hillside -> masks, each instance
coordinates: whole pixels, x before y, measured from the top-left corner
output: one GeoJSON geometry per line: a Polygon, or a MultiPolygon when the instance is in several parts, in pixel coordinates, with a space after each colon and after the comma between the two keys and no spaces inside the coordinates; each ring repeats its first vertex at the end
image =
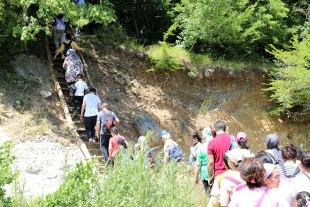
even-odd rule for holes
{"type": "Polygon", "coordinates": [[[117,47],[104,45],[92,37],[84,36],[81,42],[83,46],[90,48],[91,54],[85,55],[89,70],[90,78],[103,98],[119,116],[121,120],[121,131],[134,142],[139,135],[134,126],[134,118],[138,115],[144,115],[152,117],[162,128],[170,130],[175,138],[184,146],[189,146],[188,134],[193,130],[197,130],[210,125],[220,119],[227,121],[231,133],[235,134],[243,130],[249,135],[249,146],[255,150],[265,149],[264,138],[269,133],[278,133],[281,139],[281,143],[291,142],[303,147],[309,145],[307,141],[310,137],[310,129],[307,120],[294,120],[276,116],[268,116],[267,111],[275,105],[268,101],[270,95],[262,91],[267,80],[267,75],[265,71],[257,70],[232,70],[207,66],[201,67],[197,78],[193,79],[188,76],[186,71],[171,72],[167,71],[160,71],[154,74],[145,71],[152,67],[146,55],[132,50],[124,50],[117,47]]]}

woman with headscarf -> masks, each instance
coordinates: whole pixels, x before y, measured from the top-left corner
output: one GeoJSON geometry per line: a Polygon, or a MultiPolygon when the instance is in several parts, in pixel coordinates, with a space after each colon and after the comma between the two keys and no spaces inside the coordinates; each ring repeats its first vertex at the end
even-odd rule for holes
{"type": "Polygon", "coordinates": [[[80,59],[76,53],[76,50],[72,49],[69,49],[67,53],[68,55],[65,59],[63,64],[63,68],[66,70],[65,74],[66,82],[69,83],[75,82],[78,74],[82,74],[84,68],[82,63],[80,59]]]}
{"type": "Polygon", "coordinates": [[[266,137],[265,141],[267,149],[267,152],[271,153],[275,159],[275,164],[283,163],[283,160],[281,151],[278,146],[279,140],[279,138],[277,134],[268,134],[266,137]]]}

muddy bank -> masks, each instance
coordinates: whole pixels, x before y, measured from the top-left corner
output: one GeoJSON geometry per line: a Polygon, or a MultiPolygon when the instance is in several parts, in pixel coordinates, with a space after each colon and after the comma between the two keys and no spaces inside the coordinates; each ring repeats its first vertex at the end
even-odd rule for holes
{"type": "Polygon", "coordinates": [[[92,54],[86,58],[89,68],[90,77],[97,88],[103,100],[108,102],[121,119],[121,132],[134,142],[139,135],[133,126],[133,118],[137,115],[146,115],[151,117],[164,129],[170,130],[174,139],[178,140],[187,149],[189,145],[188,133],[193,130],[197,130],[213,123],[218,120],[225,120],[229,127],[229,131],[234,134],[240,131],[244,131],[248,134],[250,147],[254,150],[264,149],[264,139],[267,134],[277,132],[281,139],[281,144],[289,142],[305,147],[309,147],[310,131],[309,124],[304,120],[291,120],[268,116],[267,111],[274,106],[268,101],[269,95],[262,91],[266,82],[266,73],[262,71],[251,71],[243,70],[235,71],[208,67],[200,68],[198,77],[194,80],[188,76],[186,71],[178,71],[174,72],[160,71],[155,74],[145,72],[151,67],[145,56],[102,45],[99,43],[85,42],[92,50],[92,54]]]}

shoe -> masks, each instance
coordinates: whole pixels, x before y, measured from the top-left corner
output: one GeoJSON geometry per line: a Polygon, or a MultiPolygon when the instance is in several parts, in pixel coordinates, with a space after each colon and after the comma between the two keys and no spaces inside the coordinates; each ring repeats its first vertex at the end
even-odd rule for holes
{"type": "Polygon", "coordinates": [[[89,140],[89,143],[92,143],[93,141],[93,139],[91,137],[89,140]]]}
{"type": "Polygon", "coordinates": [[[92,139],[93,143],[97,142],[96,141],[96,139],[92,139]]]}

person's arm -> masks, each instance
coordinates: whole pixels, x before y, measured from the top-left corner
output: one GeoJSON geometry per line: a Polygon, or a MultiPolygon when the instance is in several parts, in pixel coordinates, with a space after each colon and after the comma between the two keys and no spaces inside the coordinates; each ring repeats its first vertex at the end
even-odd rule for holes
{"type": "Polygon", "coordinates": [[[84,99],[81,110],[80,119],[83,120],[85,108],[86,108],[86,103],[84,99]]]}
{"type": "Polygon", "coordinates": [[[199,162],[197,162],[195,166],[195,183],[198,184],[199,183],[200,171],[200,167],[201,163],[199,162]]]}
{"type": "Polygon", "coordinates": [[[164,165],[166,165],[168,163],[169,159],[169,153],[165,153],[164,156],[164,165]]]}
{"type": "Polygon", "coordinates": [[[229,202],[230,198],[230,194],[228,188],[229,188],[229,184],[227,180],[223,179],[220,184],[221,188],[220,186],[220,206],[223,207],[228,207],[229,202]]]}
{"type": "Polygon", "coordinates": [[[61,53],[60,50],[58,50],[53,58],[53,60],[55,60],[57,56],[61,53]]]}
{"type": "Polygon", "coordinates": [[[84,51],[83,48],[79,47],[75,42],[72,42],[71,45],[72,48],[78,51],[84,51]]]}
{"type": "Polygon", "coordinates": [[[111,140],[110,138],[109,145],[109,155],[111,158],[112,154],[112,145],[111,140]]]}
{"type": "Polygon", "coordinates": [[[99,134],[100,132],[100,121],[101,120],[97,119],[96,128],[96,134],[97,138],[100,138],[99,134]]]}
{"type": "Polygon", "coordinates": [[[208,168],[209,184],[212,184],[213,179],[214,165],[214,155],[211,154],[211,156],[209,153],[208,158],[208,168]]]}

